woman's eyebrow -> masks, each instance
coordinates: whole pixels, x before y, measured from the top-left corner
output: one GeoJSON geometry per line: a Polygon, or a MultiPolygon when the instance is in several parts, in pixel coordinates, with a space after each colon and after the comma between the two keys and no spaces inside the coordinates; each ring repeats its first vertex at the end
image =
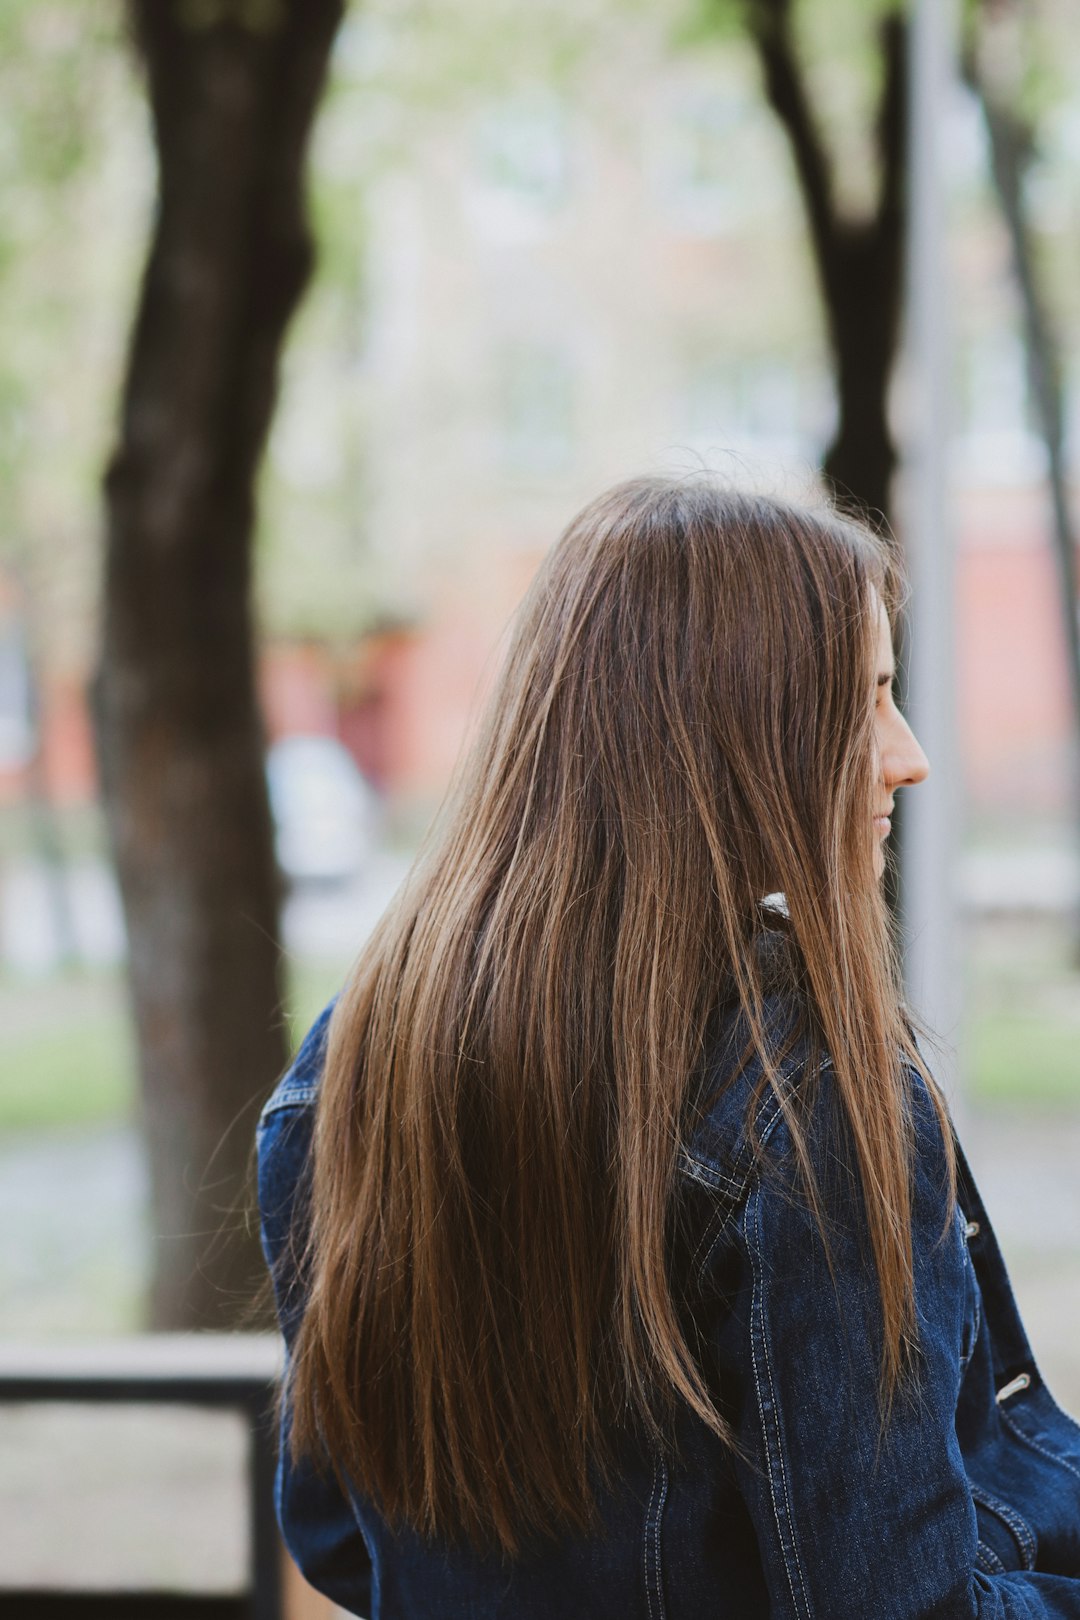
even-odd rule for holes
{"type": "Polygon", "coordinates": [[[890,683],[895,677],[895,668],[891,670],[880,672],[877,677],[877,686],[883,686],[890,683]]]}

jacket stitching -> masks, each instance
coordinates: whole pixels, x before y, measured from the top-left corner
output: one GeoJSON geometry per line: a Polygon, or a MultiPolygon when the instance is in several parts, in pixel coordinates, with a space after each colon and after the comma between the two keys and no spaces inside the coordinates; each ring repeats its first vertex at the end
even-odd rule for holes
{"type": "MultiPolygon", "coordinates": [[[[734,1207],[717,1212],[723,1217],[718,1228],[714,1234],[708,1250],[700,1264],[699,1275],[707,1268],[718,1243],[734,1213],[734,1207]]],[[[760,1133],[760,1146],[765,1147],[782,1116],[779,1110],[779,1100],[774,1097],[772,1111],[760,1133]]],[[[740,1200],[745,1193],[753,1177],[753,1164],[747,1170],[739,1195],[740,1200]]],[[[697,1267],[698,1255],[711,1228],[711,1224],[707,1228],[691,1262],[692,1266],[697,1267]]]]}
{"type": "Polygon", "coordinates": [[[681,1155],[681,1166],[685,1174],[701,1185],[711,1190],[723,1189],[738,1197],[745,1185],[745,1176],[742,1181],[715,1167],[702,1161],[684,1149],[681,1155]]]}
{"type": "Polygon", "coordinates": [[[661,1492],[656,1511],[653,1534],[654,1544],[654,1575],[656,1586],[658,1615],[662,1618],[664,1614],[664,1605],[661,1570],[661,1526],[668,1488],[668,1473],[666,1465],[661,1459],[661,1492]]]}
{"type": "MultiPolygon", "coordinates": [[[[707,1268],[717,1245],[738,1205],[744,1199],[753,1176],[754,1165],[752,1157],[739,1181],[731,1183],[734,1201],[727,1208],[720,1206],[705,1229],[691,1261],[691,1268],[701,1274],[707,1268]],[[698,1260],[708,1238],[710,1243],[703,1259],[698,1260]]],[[[779,1100],[773,1092],[761,1109],[760,1116],[766,1120],[760,1132],[760,1142],[762,1146],[766,1144],[779,1117],[779,1100]]],[[[744,1153],[752,1151],[748,1147],[744,1153]]]]}
{"type": "Polygon", "coordinates": [[[1011,1415],[999,1407],[998,1412],[1001,1420],[1005,1425],[1020,1441],[1045,1458],[1055,1463],[1080,1480],[1080,1470],[1067,1459],[1052,1452],[1034,1440],[1019,1427],[1011,1415]]]}
{"type": "Polygon", "coordinates": [[[282,1092],[273,1094],[264,1106],[260,1118],[260,1124],[273,1114],[290,1107],[307,1105],[316,1098],[318,1090],[318,1082],[293,1086],[282,1092]]]}
{"type": "MultiPolygon", "coordinates": [[[[755,1159],[750,1144],[746,1144],[735,1160],[735,1165],[742,1173],[733,1175],[705,1162],[687,1149],[682,1149],[682,1171],[711,1192],[725,1192],[732,1202],[728,1207],[721,1206],[712,1213],[690,1258],[691,1272],[698,1269],[699,1257],[708,1243],[708,1251],[701,1262],[701,1269],[706,1266],[735,1209],[745,1196],[755,1169],[755,1159]]],[[[775,1090],[770,1090],[758,1111],[759,1143],[764,1147],[779,1117],[780,1101],[775,1090]]],[[[787,1066],[780,1066],[780,1080],[786,1085],[798,1078],[805,1067],[805,1058],[787,1066]]],[[[830,1068],[829,1059],[824,1058],[820,1068],[830,1068]]]]}
{"type": "Polygon", "coordinates": [[[658,1469],[655,1461],[650,1484],[650,1493],[645,1516],[644,1539],[644,1557],[645,1591],[649,1620],[653,1620],[653,1611],[650,1562],[650,1528],[658,1481],[658,1469]]]}
{"type": "Polygon", "coordinates": [[[707,1243],[709,1244],[708,1254],[711,1254],[716,1241],[722,1233],[731,1217],[735,1204],[717,1203],[709,1219],[705,1224],[701,1236],[692,1256],[690,1264],[692,1274],[704,1269],[704,1262],[699,1266],[699,1258],[707,1243]]]}
{"type": "Polygon", "coordinates": [[[664,1620],[665,1610],[661,1573],[661,1522],[668,1489],[668,1471],[663,1459],[658,1457],[654,1469],[646,1520],[645,1548],[646,1554],[646,1599],[650,1620],[664,1620]],[[655,1611],[653,1604],[654,1588],[656,1600],[655,1611]]]}
{"type": "Polygon", "coordinates": [[[1016,1511],[981,1487],[972,1484],[969,1488],[973,1501],[982,1506],[1003,1522],[1014,1536],[1019,1546],[1024,1565],[1029,1570],[1034,1568],[1036,1560],[1036,1542],[1030,1527],[1016,1511]]]}
{"type": "MultiPolygon", "coordinates": [[[[974,1289],[975,1311],[975,1318],[972,1345],[972,1355],[981,1335],[982,1327],[982,1294],[969,1253],[966,1257],[970,1268],[974,1289]]],[[[972,1359],[969,1354],[968,1360],[972,1359]]]]}
{"type": "Polygon", "coordinates": [[[751,1346],[753,1373],[764,1438],[770,1494],[780,1547],[795,1614],[810,1616],[805,1577],[794,1532],[794,1520],[779,1434],[776,1393],[772,1372],[762,1288],[763,1265],[760,1244],[760,1198],[756,1201],[751,1215],[750,1205],[759,1189],[751,1193],[747,1211],[747,1232],[753,1254],[757,1262],[753,1269],[751,1346]],[[769,1398],[767,1403],[763,1400],[758,1355],[759,1336],[769,1398]],[[778,1500],[776,1486],[777,1476],[783,1493],[783,1511],[778,1500]],[[784,1519],[789,1527],[787,1540],[784,1529],[784,1519]],[[798,1592],[795,1583],[795,1572],[798,1576],[798,1592]]]}
{"type": "MultiPolygon", "coordinates": [[[[728,1201],[718,1203],[705,1225],[690,1261],[691,1272],[698,1272],[700,1258],[708,1243],[708,1252],[701,1268],[706,1264],[717,1241],[745,1193],[750,1180],[751,1171],[749,1168],[739,1180],[724,1174],[728,1201]]],[[[710,1190],[719,1191],[719,1186],[713,1186],[710,1190]]]]}
{"type": "Polygon", "coordinates": [[[743,1197],[750,1180],[749,1173],[737,1188],[733,1190],[724,1201],[717,1202],[709,1219],[705,1224],[700,1238],[690,1261],[691,1272],[701,1274],[718,1241],[743,1197]],[[702,1252],[707,1246],[705,1260],[701,1260],[702,1252]]]}
{"type": "Polygon", "coordinates": [[[982,1321],[981,1291],[967,1245],[965,1240],[964,1249],[964,1262],[966,1279],[972,1290],[974,1307],[974,1318],[969,1350],[965,1355],[962,1351],[959,1361],[959,1371],[963,1377],[974,1354],[981,1333],[982,1321]]]}
{"type": "Polygon", "coordinates": [[[980,1539],[977,1543],[977,1555],[983,1566],[984,1572],[1002,1576],[1007,1573],[1004,1563],[990,1547],[980,1539]]]}

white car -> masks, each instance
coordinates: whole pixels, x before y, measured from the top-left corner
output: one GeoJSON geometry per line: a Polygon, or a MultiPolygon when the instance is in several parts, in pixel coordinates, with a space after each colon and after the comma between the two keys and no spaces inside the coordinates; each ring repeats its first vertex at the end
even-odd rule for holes
{"type": "Polygon", "coordinates": [[[347,881],[360,875],[373,849],[378,808],[376,794],[345,747],[331,736],[297,734],[282,738],[271,746],[267,755],[267,777],[278,861],[285,878],[293,883],[347,881]]]}

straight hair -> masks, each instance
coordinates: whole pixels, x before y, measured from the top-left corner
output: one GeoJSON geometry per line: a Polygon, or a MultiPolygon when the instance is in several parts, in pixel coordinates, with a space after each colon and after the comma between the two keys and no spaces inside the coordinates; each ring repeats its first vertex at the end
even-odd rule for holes
{"type": "MultiPolygon", "coordinates": [[[[729,1445],[734,1438],[686,1340],[668,1266],[679,1151],[720,985],[731,987],[771,1085],[780,1086],[765,1032],[763,967],[755,948],[766,893],[785,895],[793,993],[831,1061],[832,1081],[854,1145],[881,1305],[883,1411],[906,1377],[916,1336],[911,1235],[912,1125],[906,1063],[924,1074],[950,1151],[946,1106],[921,1061],[902,998],[895,941],[874,863],[878,776],[873,727],[878,600],[895,615],[903,583],[888,544],[850,518],[732,491],[704,477],[626,482],[587,506],[548,555],[517,614],[506,661],[435,832],[360,956],[332,1017],[317,1109],[303,1270],[307,1291],[288,1381],[293,1454],[317,1456],[369,1497],[393,1525],[515,1553],[527,1537],[591,1524],[597,1483],[610,1477],[618,1428],[632,1422],[661,1440],[680,1402],[729,1445]]],[[[803,1119],[785,1097],[795,1151],[820,1220],[803,1119]]]]}

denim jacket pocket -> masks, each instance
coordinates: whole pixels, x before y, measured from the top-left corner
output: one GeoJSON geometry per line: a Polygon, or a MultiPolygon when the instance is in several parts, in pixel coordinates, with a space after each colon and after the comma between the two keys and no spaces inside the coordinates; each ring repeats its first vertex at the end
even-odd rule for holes
{"type": "Polygon", "coordinates": [[[1035,1568],[1037,1547],[1035,1535],[1023,1517],[1013,1508],[979,1486],[971,1485],[971,1494],[975,1509],[978,1528],[978,1563],[985,1573],[995,1574],[1035,1568]]]}

